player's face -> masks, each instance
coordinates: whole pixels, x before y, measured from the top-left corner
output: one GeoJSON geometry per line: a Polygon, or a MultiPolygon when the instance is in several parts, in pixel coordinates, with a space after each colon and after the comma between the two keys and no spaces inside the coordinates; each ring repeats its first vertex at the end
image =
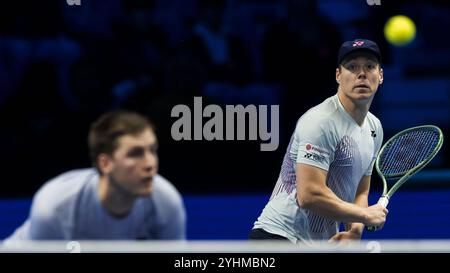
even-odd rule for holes
{"type": "Polygon", "coordinates": [[[339,88],[346,96],[355,101],[367,101],[372,99],[377,90],[379,85],[383,80],[383,72],[378,62],[369,56],[362,55],[351,59],[343,63],[340,67],[340,69],[336,69],[336,79],[339,84],[339,88]]]}
{"type": "Polygon", "coordinates": [[[111,171],[109,174],[110,182],[116,184],[114,185],[134,196],[148,196],[152,191],[152,184],[154,177],[157,173],[158,169],[157,142],[156,136],[151,129],[147,129],[137,135],[126,135],[119,138],[117,148],[112,156],[111,163],[111,171]]]}

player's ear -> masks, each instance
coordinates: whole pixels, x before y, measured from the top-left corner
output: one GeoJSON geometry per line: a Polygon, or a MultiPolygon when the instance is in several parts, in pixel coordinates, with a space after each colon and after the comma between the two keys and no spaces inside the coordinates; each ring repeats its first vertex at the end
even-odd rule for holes
{"type": "Polygon", "coordinates": [[[108,174],[112,171],[113,167],[113,163],[111,158],[110,155],[106,154],[107,153],[103,153],[97,156],[97,163],[98,167],[102,174],[108,174]]]}
{"type": "Polygon", "coordinates": [[[383,70],[384,69],[380,68],[380,73],[379,84],[382,84],[384,80],[384,75],[383,70]]]}
{"type": "Polygon", "coordinates": [[[340,83],[340,67],[336,68],[336,81],[339,85],[340,83]]]}

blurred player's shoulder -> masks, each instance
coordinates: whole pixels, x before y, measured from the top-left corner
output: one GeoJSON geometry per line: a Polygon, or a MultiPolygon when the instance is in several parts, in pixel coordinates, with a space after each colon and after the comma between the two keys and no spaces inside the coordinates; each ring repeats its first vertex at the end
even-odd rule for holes
{"type": "Polygon", "coordinates": [[[177,206],[181,204],[182,204],[182,199],[181,195],[174,185],[167,179],[158,173],[154,178],[153,185],[153,194],[154,198],[161,202],[165,204],[171,204],[177,206]]]}
{"type": "Polygon", "coordinates": [[[153,192],[150,196],[149,200],[153,200],[153,204],[155,207],[157,218],[155,221],[158,225],[164,226],[174,221],[185,221],[179,219],[184,219],[186,214],[182,196],[171,182],[159,174],[154,177],[153,186],[153,192]]]}
{"type": "Polygon", "coordinates": [[[98,179],[98,174],[94,168],[88,168],[82,169],[73,170],[63,173],[48,181],[39,189],[34,198],[33,202],[35,205],[44,204],[48,208],[55,208],[68,201],[76,198],[78,194],[85,185],[91,181],[98,179]]]}

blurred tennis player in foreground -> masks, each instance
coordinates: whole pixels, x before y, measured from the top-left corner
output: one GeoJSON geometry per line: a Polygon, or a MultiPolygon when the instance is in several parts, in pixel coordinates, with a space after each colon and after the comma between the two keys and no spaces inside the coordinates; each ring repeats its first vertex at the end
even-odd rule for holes
{"type": "Polygon", "coordinates": [[[301,116],[286,152],[279,177],[269,202],[256,222],[249,236],[250,239],[287,239],[293,242],[307,242],[311,240],[327,240],[334,241],[360,239],[365,225],[382,226],[386,220],[387,210],[378,204],[368,207],[368,195],[372,170],[376,156],[382,144],[383,133],[380,121],[368,111],[376,92],[383,79],[383,71],[380,66],[381,58],[379,48],[373,41],[362,39],[344,42],[339,51],[336,79],[338,84],[337,94],[327,99],[301,116]],[[339,232],[340,221],[346,224],[346,231],[339,232]]]}
{"type": "Polygon", "coordinates": [[[6,242],[18,240],[107,240],[164,239],[185,239],[185,209],[180,194],[171,183],[158,174],[158,157],[157,153],[158,143],[152,123],[144,117],[132,112],[116,111],[105,114],[92,124],[88,139],[91,158],[95,168],[75,170],[64,173],[46,183],[35,195],[29,217],[6,242]]]}

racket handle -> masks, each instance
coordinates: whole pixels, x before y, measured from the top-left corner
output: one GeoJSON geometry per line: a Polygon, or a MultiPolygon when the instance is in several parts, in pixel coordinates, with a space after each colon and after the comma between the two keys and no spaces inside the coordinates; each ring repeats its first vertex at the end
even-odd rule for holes
{"type": "MultiPolygon", "coordinates": [[[[377,203],[386,208],[389,202],[389,200],[387,196],[381,196],[377,203]]],[[[379,226],[367,226],[364,228],[368,231],[373,232],[378,230],[379,228],[379,226]]]]}
{"type": "Polygon", "coordinates": [[[387,196],[381,196],[377,203],[381,205],[385,208],[386,208],[389,202],[389,200],[387,196]]]}

